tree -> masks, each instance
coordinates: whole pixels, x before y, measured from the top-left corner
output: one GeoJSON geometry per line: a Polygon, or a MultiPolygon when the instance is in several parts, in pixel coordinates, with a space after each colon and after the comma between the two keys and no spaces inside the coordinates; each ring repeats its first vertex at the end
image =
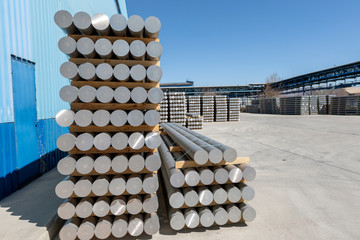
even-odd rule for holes
{"type": "Polygon", "coordinates": [[[271,87],[271,83],[277,82],[283,80],[277,75],[279,74],[275,73],[267,77],[265,81],[264,96],[265,98],[269,98],[278,97],[280,95],[278,90],[276,90],[271,87]]]}

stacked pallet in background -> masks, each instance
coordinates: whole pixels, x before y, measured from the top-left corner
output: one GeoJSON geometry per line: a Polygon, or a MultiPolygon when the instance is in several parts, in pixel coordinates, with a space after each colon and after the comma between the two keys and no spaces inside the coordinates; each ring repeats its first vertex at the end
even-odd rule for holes
{"type": "Polygon", "coordinates": [[[227,109],[227,100],[226,95],[216,95],[215,98],[215,121],[218,122],[222,122],[227,121],[228,110],[227,109]]]}
{"type": "Polygon", "coordinates": [[[187,99],[187,111],[188,113],[200,115],[201,111],[201,100],[200,96],[188,96],[187,99]]]}
{"type": "Polygon", "coordinates": [[[312,115],[317,115],[319,113],[319,109],[318,96],[314,95],[316,96],[308,96],[309,100],[308,99],[309,103],[309,114],[312,115]]]}
{"type": "Polygon", "coordinates": [[[332,97],[331,100],[331,105],[330,110],[331,114],[336,115],[360,115],[360,95],[350,95],[352,96],[332,97]]]}
{"type": "Polygon", "coordinates": [[[330,114],[330,109],[331,97],[333,96],[329,95],[318,95],[318,114],[330,114]]]}
{"type": "Polygon", "coordinates": [[[239,121],[240,119],[240,99],[238,98],[228,98],[228,121],[239,121]]]}
{"type": "Polygon", "coordinates": [[[168,214],[171,228],[175,230],[179,230],[183,228],[209,227],[213,225],[222,225],[240,222],[249,222],[255,219],[256,213],[254,209],[246,202],[252,200],[255,194],[254,189],[249,186],[247,182],[254,180],[256,173],[254,169],[248,165],[249,158],[237,158],[236,150],[232,148],[176,124],[169,123],[167,124],[162,124],[166,134],[162,134],[162,142],[159,148],[162,163],[161,170],[162,180],[165,192],[168,202],[168,214]]]}
{"type": "Polygon", "coordinates": [[[280,98],[266,98],[264,99],[259,99],[260,113],[265,114],[278,114],[280,111],[280,98]]]}
{"type": "Polygon", "coordinates": [[[70,57],[69,61],[61,65],[60,71],[63,76],[71,80],[71,85],[65,86],[60,90],[60,97],[70,104],[71,110],[61,110],[55,118],[60,126],[69,127],[69,133],[58,137],[57,144],[59,149],[69,153],[69,156],[58,162],[58,169],[61,174],[68,175],[55,189],[57,196],[66,200],[58,209],[58,215],[67,221],[59,233],[60,239],[106,239],[111,236],[119,238],[129,234],[136,237],[144,232],[150,236],[159,231],[159,220],[157,215],[158,203],[156,192],[159,186],[157,172],[161,164],[157,149],[161,142],[158,124],[161,118],[157,110],[164,95],[158,83],[162,75],[159,60],[162,48],[157,38],[160,30],[160,21],[155,17],[149,17],[145,21],[139,16],[131,16],[128,20],[120,14],[115,14],[110,18],[103,14],[96,14],[91,18],[86,12],[78,12],[73,16],[65,11],[58,11],[54,17],[56,24],[69,35],[59,40],[59,49],[70,57]]]}
{"type": "Polygon", "coordinates": [[[201,114],[204,118],[204,122],[213,122],[214,120],[214,96],[210,95],[203,95],[201,98],[201,114]]]}
{"type": "Polygon", "coordinates": [[[186,110],[185,93],[183,92],[169,92],[168,95],[169,118],[169,122],[178,123],[183,126],[187,125],[186,124],[186,110]]]}
{"type": "Polygon", "coordinates": [[[294,96],[292,97],[286,97],[280,98],[280,114],[289,115],[308,115],[309,113],[309,97],[307,96],[301,97],[303,96],[294,96]]]}
{"type": "Polygon", "coordinates": [[[186,127],[190,129],[202,129],[203,127],[203,117],[198,114],[192,113],[187,113],[186,120],[186,127]]]}

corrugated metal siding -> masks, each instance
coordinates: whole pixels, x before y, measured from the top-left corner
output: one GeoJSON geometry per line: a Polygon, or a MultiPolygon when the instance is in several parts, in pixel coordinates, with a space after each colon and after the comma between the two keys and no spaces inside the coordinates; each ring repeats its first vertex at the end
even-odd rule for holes
{"type": "Polygon", "coordinates": [[[8,195],[17,189],[16,163],[16,157],[15,132],[14,123],[2,123],[0,126],[0,185],[0,199],[8,195]]]}

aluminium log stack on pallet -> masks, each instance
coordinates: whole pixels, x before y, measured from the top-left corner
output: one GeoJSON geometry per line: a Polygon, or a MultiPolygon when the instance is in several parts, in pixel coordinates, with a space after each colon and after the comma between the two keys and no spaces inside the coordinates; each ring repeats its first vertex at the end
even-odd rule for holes
{"type": "Polygon", "coordinates": [[[168,215],[171,228],[175,230],[179,230],[183,228],[209,227],[213,225],[222,225],[241,222],[249,222],[254,220],[256,215],[255,210],[246,202],[253,199],[255,194],[254,189],[249,186],[247,182],[254,180],[256,173],[254,169],[248,165],[249,157],[237,158],[236,150],[188,129],[172,123],[163,124],[166,133],[161,135],[163,140],[159,148],[159,152],[162,161],[161,170],[161,177],[168,203],[168,215]]]}
{"type": "Polygon", "coordinates": [[[352,95],[348,96],[334,97],[331,98],[331,102],[330,111],[332,115],[360,115],[360,95],[352,95]]]}
{"type": "Polygon", "coordinates": [[[169,118],[169,122],[178,123],[183,126],[187,125],[186,124],[186,107],[185,96],[185,92],[169,92],[168,95],[169,118]]]}
{"type": "Polygon", "coordinates": [[[307,96],[294,96],[290,97],[284,97],[280,98],[280,114],[289,115],[309,115],[309,104],[310,106],[309,97],[307,96]]]}
{"type": "Polygon", "coordinates": [[[201,97],[197,95],[195,97],[195,95],[193,96],[188,96],[187,99],[187,111],[188,113],[200,115],[201,111],[201,97]]]}
{"type": "Polygon", "coordinates": [[[204,122],[214,122],[215,117],[214,116],[214,96],[212,95],[205,95],[201,96],[201,114],[204,118],[204,122]]]}
{"type": "MultiPolygon", "coordinates": [[[[168,122],[169,116],[168,98],[168,93],[164,93],[164,97],[160,104],[160,111],[159,109],[160,117],[160,123],[164,123],[168,122]]],[[[161,128],[160,126],[160,130],[162,130],[161,128]]]]}
{"type": "Polygon", "coordinates": [[[71,80],[71,85],[65,86],[60,90],[60,97],[70,104],[70,110],[61,110],[55,118],[60,126],[69,127],[69,133],[58,137],[57,144],[59,149],[69,153],[69,156],[59,161],[58,168],[61,174],[68,175],[55,189],[57,196],[66,200],[58,209],[58,215],[67,221],[60,231],[59,236],[61,240],[98,238],[105,239],[112,236],[119,239],[127,234],[138,236],[144,232],[151,235],[159,231],[159,220],[157,214],[158,202],[156,192],[159,186],[157,172],[161,164],[157,149],[160,144],[159,127],[160,116],[157,111],[163,95],[158,83],[162,75],[159,60],[162,48],[157,37],[161,26],[160,21],[155,17],[149,17],[145,21],[139,16],[131,16],[128,20],[120,14],[113,15],[110,19],[105,14],[96,14],[91,18],[86,12],[78,12],[73,16],[66,11],[59,11],[54,16],[55,23],[69,35],[59,40],[59,49],[70,57],[69,61],[61,65],[60,71],[63,76],[71,80]]]}
{"type": "Polygon", "coordinates": [[[260,113],[263,114],[279,114],[280,112],[280,98],[266,98],[264,99],[259,99],[260,113]]]}
{"type": "Polygon", "coordinates": [[[215,121],[218,122],[225,122],[227,121],[228,113],[227,104],[227,100],[226,95],[216,95],[215,98],[215,121]]]}
{"type": "Polygon", "coordinates": [[[228,121],[239,121],[240,119],[240,99],[238,98],[228,98],[228,121]]]}
{"type": "Polygon", "coordinates": [[[187,113],[186,122],[186,127],[192,130],[197,129],[202,129],[203,127],[203,117],[198,114],[192,113],[187,113]]]}

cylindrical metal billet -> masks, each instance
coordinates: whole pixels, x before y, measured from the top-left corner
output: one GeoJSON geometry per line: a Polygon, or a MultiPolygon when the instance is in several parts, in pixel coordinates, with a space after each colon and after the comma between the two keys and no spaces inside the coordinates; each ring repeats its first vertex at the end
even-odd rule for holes
{"type": "Polygon", "coordinates": [[[124,176],[122,175],[117,175],[113,176],[110,182],[109,187],[109,192],[114,195],[117,196],[123,194],[126,188],[126,180],[124,176]]]}
{"type": "Polygon", "coordinates": [[[73,124],[75,116],[74,112],[72,110],[68,110],[64,109],[65,110],[62,110],[57,113],[55,118],[58,125],[62,127],[68,127],[73,124]]]}
{"type": "Polygon", "coordinates": [[[92,120],[95,125],[101,127],[103,127],[109,124],[110,120],[110,115],[109,111],[105,110],[98,110],[94,112],[92,116],[92,120]]]}
{"type": "Polygon", "coordinates": [[[63,158],[58,162],[57,167],[58,172],[63,175],[69,175],[75,171],[76,161],[76,159],[75,158],[71,156],[68,156],[63,158]]]}
{"type": "Polygon", "coordinates": [[[239,164],[241,165],[237,165],[241,170],[242,171],[244,180],[248,181],[252,181],[254,180],[256,176],[256,172],[254,168],[246,164],[239,164]]]}
{"type": "Polygon", "coordinates": [[[148,43],[146,49],[146,55],[148,60],[152,60],[155,61],[160,59],[163,49],[161,44],[160,43],[156,41],[151,41],[153,42],[148,43]]]}
{"type": "MultiPolygon", "coordinates": [[[[72,102],[76,100],[78,95],[78,88],[68,85],[65,86],[60,89],[60,90],[59,94],[61,99],[65,102],[71,103],[72,102]]],[[[147,98],[147,95],[146,96],[147,98]]]]}
{"type": "Polygon", "coordinates": [[[154,172],[152,171],[157,171],[161,166],[161,161],[158,153],[152,154],[153,153],[146,155],[145,164],[145,168],[149,171],[154,172]]]}
{"type": "Polygon", "coordinates": [[[116,155],[112,160],[112,164],[111,166],[113,171],[117,173],[121,173],[125,171],[128,167],[128,158],[124,155],[116,155]]]}
{"type": "Polygon", "coordinates": [[[129,89],[121,86],[121,87],[116,88],[114,92],[114,98],[116,102],[121,103],[127,103],[130,99],[131,93],[129,89]]]}
{"type": "Polygon", "coordinates": [[[179,210],[170,209],[169,213],[169,217],[170,223],[171,228],[177,231],[183,229],[185,225],[185,219],[183,213],[179,210]]]}
{"type": "Polygon", "coordinates": [[[128,165],[130,170],[133,172],[139,172],[143,170],[145,165],[145,161],[142,155],[138,154],[133,154],[129,159],[128,165]]]}
{"type": "Polygon", "coordinates": [[[107,39],[103,38],[96,40],[94,47],[97,54],[103,59],[108,59],[112,57],[112,53],[113,47],[112,43],[107,39]]]}
{"type": "Polygon", "coordinates": [[[57,11],[54,16],[54,20],[57,26],[63,30],[66,34],[71,34],[76,33],[77,30],[74,24],[73,23],[73,18],[71,14],[68,11],[64,10],[59,10],[61,11],[57,11]]]}
{"type": "Polygon", "coordinates": [[[153,214],[147,214],[145,215],[144,226],[144,232],[149,235],[153,235],[157,233],[158,232],[160,228],[160,224],[159,219],[156,213],[151,213],[153,214]]]}
{"type": "Polygon", "coordinates": [[[253,200],[254,196],[255,198],[255,193],[254,189],[250,186],[246,184],[242,183],[239,183],[237,186],[241,191],[242,198],[247,201],[253,200]]]}
{"type": "Polygon", "coordinates": [[[81,218],[85,218],[90,217],[93,211],[93,206],[95,202],[94,198],[82,198],[78,204],[77,203],[75,211],[77,216],[81,218]]]}
{"type": "Polygon", "coordinates": [[[123,196],[118,196],[114,198],[113,199],[110,205],[110,210],[113,215],[118,216],[124,214],[126,210],[126,198],[123,196]]]}
{"type": "MultiPolygon", "coordinates": [[[[165,188],[169,201],[170,206],[173,208],[179,208],[182,206],[183,206],[185,200],[183,195],[180,190],[175,188],[171,185],[170,185],[168,181],[165,180],[164,182],[165,184],[165,188]]],[[[162,165],[161,168],[162,168],[162,172],[164,179],[170,179],[171,182],[171,179],[168,174],[168,171],[166,170],[164,165],[162,165]]],[[[179,170],[178,168],[177,170],[179,170]]]]}
{"type": "Polygon", "coordinates": [[[145,144],[148,148],[153,149],[155,149],[159,147],[161,143],[161,138],[159,134],[160,133],[154,132],[150,132],[146,134],[145,139],[145,144]]]}
{"type": "Polygon", "coordinates": [[[198,226],[200,222],[200,219],[198,214],[195,209],[189,208],[184,210],[184,214],[186,226],[189,228],[194,228],[198,226]]]}
{"type": "Polygon", "coordinates": [[[162,68],[156,65],[151,65],[151,66],[147,68],[146,77],[147,75],[147,80],[151,82],[159,82],[161,80],[163,73],[162,68]]]}
{"type": "Polygon", "coordinates": [[[241,215],[241,210],[234,204],[228,204],[230,205],[226,205],[225,208],[228,214],[229,221],[233,223],[236,223],[240,221],[242,216],[241,215]]]}
{"type": "Polygon", "coordinates": [[[89,133],[83,133],[79,135],[78,135],[76,139],[75,144],[78,149],[82,151],[87,151],[91,148],[92,148],[94,144],[94,140],[95,140],[93,135],[89,133]]]}
{"type": "Polygon", "coordinates": [[[60,136],[57,140],[56,144],[58,148],[62,151],[67,152],[71,150],[75,147],[76,138],[73,134],[69,133],[67,133],[65,134],[60,136]]]}
{"type": "Polygon", "coordinates": [[[107,86],[101,86],[101,87],[97,89],[96,96],[96,97],[98,101],[104,103],[108,103],[112,101],[114,97],[114,90],[107,86]]]}
{"type": "Polygon", "coordinates": [[[90,38],[86,37],[81,37],[77,42],[77,51],[85,57],[90,59],[95,57],[96,56],[95,45],[93,41],[90,38]]]}
{"type": "Polygon", "coordinates": [[[93,27],[99,35],[107,36],[110,32],[110,22],[109,18],[106,14],[98,13],[91,18],[91,23],[93,27]]]}
{"type": "Polygon", "coordinates": [[[150,38],[158,38],[159,33],[161,28],[161,24],[160,20],[156,17],[155,16],[151,16],[147,18],[146,18],[144,26],[145,28],[145,37],[150,38]]]}
{"type": "Polygon", "coordinates": [[[225,166],[225,168],[228,172],[229,174],[229,180],[234,183],[236,183],[240,182],[243,176],[241,169],[233,165],[229,165],[225,166]]]}
{"type": "Polygon", "coordinates": [[[143,185],[141,175],[137,174],[131,174],[133,175],[129,175],[129,176],[126,183],[126,191],[132,195],[140,193],[142,189],[143,185]]]}
{"type": "Polygon", "coordinates": [[[132,89],[131,94],[131,100],[136,103],[143,103],[145,102],[147,98],[147,94],[146,90],[142,87],[136,87],[132,89]]]}
{"type": "Polygon", "coordinates": [[[199,173],[194,169],[196,168],[185,168],[183,171],[183,172],[185,176],[185,182],[190,186],[195,186],[199,183],[200,179],[199,173]]]}
{"type": "Polygon", "coordinates": [[[76,165],[76,170],[81,174],[87,174],[91,172],[93,170],[94,166],[94,161],[92,157],[93,156],[88,156],[87,155],[80,157],[76,162],[75,167],[76,165]]]}
{"type": "Polygon", "coordinates": [[[76,181],[76,178],[72,177],[68,177],[56,185],[55,190],[55,192],[58,197],[63,199],[68,198],[72,195],[76,181]]]}
{"type": "Polygon", "coordinates": [[[138,110],[132,110],[128,113],[127,118],[127,122],[132,126],[140,126],[144,121],[144,115],[142,111],[138,110]]]}
{"type": "Polygon", "coordinates": [[[77,232],[77,235],[80,240],[89,240],[93,238],[94,236],[95,228],[97,220],[98,219],[94,217],[90,217],[85,219],[84,219],[80,225],[77,232]]]}
{"type": "Polygon", "coordinates": [[[208,205],[212,203],[213,202],[214,196],[212,192],[205,186],[202,186],[198,188],[199,202],[203,205],[208,205]]]}
{"type": "Polygon", "coordinates": [[[159,124],[160,120],[160,115],[158,111],[154,110],[148,110],[144,115],[144,120],[147,125],[152,126],[157,126],[155,125],[159,124]]]}
{"type": "Polygon", "coordinates": [[[130,75],[133,80],[137,82],[141,82],[145,80],[146,76],[146,71],[145,67],[139,64],[132,66],[130,70],[130,75]]]}
{"type": "Polygon", "coordinates": [[[75,240],[77,236],[78,227],[80,226],[81,220],[78,218],[70,218],[61,229],[59,232],[59,236],[60,240],[75,240]]]}
{"type": "Polygon", "coordinates": [[[227,195],[228,195],[226,191],[219,185],[212,185],[211,188],[211,190],[214,196],[214,200],[217,204],[221,204],[225,203],[228,197],[227,195]]]}
{"type": "Polygon", "coordinates": [[[127,234],[128,228],[128,216],[124,215],[119,215],[121,216],[116,216],[113,222],[112,229],[112,235],[117,238],[119,238],[123,237],[127,234]]]}
{"type": "Polygon", "coordinates": [[[133,59],[138,60],[145,60],[146,46],[144,42],[139,40],[135,40],[131,42],[129,48],[130,46],[130,53],[133,59]]]}
{"type": "Polygon", "coordinates": [[[76,196],[80,197],[84,197],[88,196],[91,192],[92,184],[93,180],[92,177],[88,176],[83,176],[78,180],[74,186],[74,192],[76,196]]]}
{"type": "Polygon", "coordinates": [[[110,26],[112,31],[116,36],[120,36],[121,37],[125,36],[127,28],[127,20],[123,15],[119,14],[115,14],[111,16],[110,21],[110,26]]]}
{"type": "Polygon", "coordinates": [[[71,57],[76,57],[78,56],[78,52],[76,48],[76,41],[72,38],[67,36],[65,37],[61,38],[58,43],[58,47],[60,50],[62,52],[68,56],[71,57]]]}
{"type": "Polygon", "coordinates": [[[93,113],[91,111],[87,110],[80,110],[75,113],[75,122],[78,126],[85,127],[89,126],[92,122],[93,117],[93,113]]]}
{"type": "Polygon", "coordinates": [[[87,35],[91,35],[94,31],[94,29],[91,23],[91,18],[87,13],[83,12],[78,12],[74,15],[73,20],[74,24],[76,27],[82,34],[87,35]]]}
{"type": "Polygon", "coordinates": [[[213,169],[213,170],[215,177],[214,177],[216,182],[220,184],[225,184],[227,181],[229,177],[228,171],[220,166],[215,166],[213,169]]]}
{"type": "Polygon", "coordinates": [[[227,184],[229,185],[225,185],[225,189],[227,193],[227,197],[230,202],[235,203],[239,202],[242,196],[242,194],[239,188],[238,188],[232,184],[227,184]]]}
{"type": "Polygon", "coordinates": [[[111,137],[108,133],[104,133],[104,132],[96,135],[93,141],[94,143],[94,147],[99,150],[103,150],[101,151],[108,149],[111,145],[111,137]]]}
{"type": "Polygon", "coordinates": [[[128,213],[133,215],[137,214],[141,212],[143,206],[142,205],[142,199],[140,195],[133,195],[128,198],[126,208],[128,213]]]}
{"type": "Polygon", "coordinates": [[[158,178],[156,173],[148,173],[143,176],[142,187],[144,191],[145,192],[150,194],[156,192],[158,190],[159,186],[158,178]]]}
{"type": "Polygon", "coordinates": [[[200,207],[202,208],[198,208],[198,212],[200,219],[200,224],[204,227],[209,227],[213,225],[215,221],[215,219],[214,215],[211,210],[207,207],[200,207]]]}
{"type": "Polygon", "coordinates": [[[155,87],[156,88],[152,88],[148,91],[147,95],[149,102],[156,104],[161,102],[163,100],[164,96],[164,95],[163,91],[159,88],[155,87]]]}
{"type": "Polygon", "coordinates": [[[125,111],[121,110],[116,110],[112,112],[110,116],[110,122],[115,126],[120,127],[126,124],[127,120],[127,113],[125,111]]]}
{"type": "Polygon", "coordinates": [[[119,39],[114,42],[112,46],[112,50],[115,55],[118,59],[125,60],[123,59],[128,59],[129,57],[130,46],[129,46],[128,42],[122,39],[119,39]]]}
{"type": "Polygon", "coordinates": [[[249,204],[241,203],[238,206],[240,209],[242,213],[242,219],[247,222],[249,222],[253,221],[256,217],[256,213],[255,209],[250,206],[249,204]]]}
{"type": "Polygon", "coordinates": [[[159,206],[158,199],[156,193],[154,193],[150,194],[144,195],[142,206],[144,211],[147,213],[152,213],[156,212],[159,206]]]}
{"type": "Polygon", "coordinates": [[[190,207],[194,207],[199,201],[199,196],[197,192],[192,188],[183,188],[182,191],[185,200],[185,204],[190,207]]]}
{"type": "Polygon", "coordinates": [[[78,96],[81,102],[88,103],[95,101],[96,95],[96,90],[95,88],[91,86],[86,85],[79,88],[78,96]]]}
{"type": "Polygon", "coordinates": [[[113,77],[113,69],[110,64],[106,63],[100,63],[96,68],[96,74],[98,78],[104,81],[110,81],[113,77]]]}
{"type": "Polygon", "coordinates": [[[209,168],[203,167],[198,169],[200,178],[200,182],[205,185],[210,185],[214,180],[214,174],[209,168]]]}
{"type": "Polygon", "coordinates": [[[77,65],[72,62],[64,62],[60,67],[60,72],[63,77],[69,79],[74,80],[78,80],[79,78],[79,70],[77,66],[77,65]]]}
{"type": "MultiPolygon", "coordinates": [[[[124,64],[117,64],[114,68],[114,77],[119,81],[127,81],[129,79],[130,75],[130,70],[128,66],[124,64]]],[[[130,93],[129,91],[129,95],[130,97],[130,93]]]]}
{"type": "Polygon", "coordinates": [[[128,139],[128,145],[133,149],[140,149],[144,146],[145,142],[145,140],[144,135],[138,132],[132,132],[128,139]]]}
{"type": "Polygon", "coordinates": [[[138,236],[142,233],[143,233],[144,226],[143,217],[141,214],[136,214],[138,215],[131,215],[129,219],[128,228],[128,233],[132,236],[138,236]]]}
{"type": "Polygon", "coordinates": [[[203,149],[197,145],[195,144],[190,140],[182,135],[174,129],[168,125],[163,123],[161,125],[174,141],[178,145],[182,147],[183,149],[196,163],[201,165],[206,163],[208,159],[208,153],[203,149]]]}
{"type": "Polygon", "coordinates": [[[92,185],[91,189],[93,193],[97,196],[103,196],[108,192],[110,180],[108,176],[104,175],[99,175],[101,176],[97,176],[95,180],[92,184],[92,185]]]}
{"type": "Polygon", "coordinates": [[[95,236],[99,239],[106,239],[111,235],[112,229],[112,225],[113,217],[111,216],[107,216],[100,218],[97,223],[95,229],[95,236]]]}
{"type": "Polygon", "coordinates": [[[97,157],[94,162],[94,170],[98,173],[103,174],[109,171],[111,167],[111,160],[109,156],[105,155],[101,155],[97,157]]]}
{"type": "Polygon", "coordinates": [[[227,211],[221,206],[215,206],[211,208],[213,209],[212,210],[214,215],[215,221],[216,224],[221,226],[227,223],[229,219],[227,211]]]}
{"type": "Polygon", "coordinates": [[[78,67],[79,75],[81,78],[86,80],[91,81],[96,79],[96,69],[94,65],[92,63],[86,62],[87,63],[83,63],[78,67]]]}
{"type": "Polygon", "coordinates": [[[129,17],[127,23],[129,32],[132,37],[143,37],[143,33],[145,24],[144,20],[139,16],[137,15],[133,15],[129,17]]]}
{"type": "Polygon", "coordinates": [[[117,132],[119,133],[114,134],[111,139],[111,145],[114,149],[118,150],[122,150],[127,147],[128,141],[128,137],[125,133],[121,132],[117,132]]]}

